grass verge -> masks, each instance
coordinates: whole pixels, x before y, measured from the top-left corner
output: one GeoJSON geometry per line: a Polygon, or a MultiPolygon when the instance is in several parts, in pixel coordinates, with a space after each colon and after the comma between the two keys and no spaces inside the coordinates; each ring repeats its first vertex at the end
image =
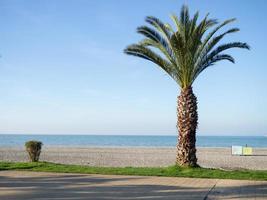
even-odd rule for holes
{"type": "Polygon", "coordinates": [[[240,170],[230,171],[226,171],[217,169],[195,168],[187,168],[175,166],[165,167],[97,167],[74,165],[68,165],[60,164],[45,162],[32,163],[10,162],[0,162],[0,170],[22,170],[44,172],[49,172],[72,173],[95,174],[123,175],[129,175],[152,176],[180,177],[201,178],[206,178],[227,179],[250,180],[267,180],[267,171],[240,170]]]}

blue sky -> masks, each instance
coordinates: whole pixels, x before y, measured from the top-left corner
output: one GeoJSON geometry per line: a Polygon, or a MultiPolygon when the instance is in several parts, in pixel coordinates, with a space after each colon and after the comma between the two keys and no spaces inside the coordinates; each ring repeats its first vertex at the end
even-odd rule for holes
{"type": "Polygon", "coordinates": [[[266,63],[267,41],[267,26],[266,15],[267,5],[265,1],[221,0],[208,1],[148,0],[144,1],[138,0],[133,1],[115,0],[70,0],[66,1],[18,0],[0,0],[0,22],[1,26],[0,37],[0,133],[59,134],[147,134],[176,135],[176,98],[180,91],[175,82],[171,79],[160,69],[151,63],[122,53],[125,46],[138,41],[141,37],[136,33],[136,27],[144,24],[144,17],[150,15],[156,16],[164,21],[170,22],[169,13],[179,13],[181,5],[187,3],[192,13],[199,9],[202,16],[209,12],[211,17],[221,20],[234,17],[238,19],[232,26],[236,26],[242,29],[239,33],[227,36],[224,41],[245,41],[252,47],[251,51],[232,49],[231,54],[236,58],[236,64],[222,62],[202,73],[193,86],[199,102],[199,135],[262,135],[267,134],[267,68],[266,63]]]}

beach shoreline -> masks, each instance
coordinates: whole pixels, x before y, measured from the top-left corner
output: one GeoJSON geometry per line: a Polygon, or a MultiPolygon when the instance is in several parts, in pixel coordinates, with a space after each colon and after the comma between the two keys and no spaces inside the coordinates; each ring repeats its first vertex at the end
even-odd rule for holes
{"type": "MultiPolygon", "coordinates": [[[[164,167],[176,164],[175,163],[176,155],[176,147],[120,147],[78,146],[50,146],[44,146],[40,157],[40,161],[43,161],[66,164],[72,164],[92,166],[117,167],[164,167]]],[[[231,147],[198,147],[197,150],[198,164],[203,167],[210,168],[217,168],[229,170],[238,169],[267,170],[267,148],[253,148],[253,156],[231,156],[231,147]]],[[[24,147],[6,147],[0,146],[0,161],[23,162],[27,162],[29,159],[24,147]]]]}

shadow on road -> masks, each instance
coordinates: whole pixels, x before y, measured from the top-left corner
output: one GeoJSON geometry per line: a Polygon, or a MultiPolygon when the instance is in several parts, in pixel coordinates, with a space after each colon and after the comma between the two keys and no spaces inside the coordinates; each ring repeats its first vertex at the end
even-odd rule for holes
{"type": "Polygon", "coordinates": [[[267,183],[261,182],[255,185],[234,186],[216,187],[209,193],[209,197],[205,197],[210,189],[209,187],[202,187],[188,186],[185,184],[178,185],[165,184],[154,182],[148,183],[153,178],[149,177],[137,177],[133,176],[117,177],[86,175],[78,175],[69,174],[55,175],[49,174],[51,175],[17,177],[7,176],[0,176],[0,200],[14,200],[27,199],[42,200],[46,199],[61,200],[81,200],[90,199],[94,200],[105,199],[115,200],[128,199],[166,200],[179,199],[215,199],[225,197],[222,199],[234,199],[238,197],[240,199],[252,199],[256,197],[266,197],[267,183]]]}

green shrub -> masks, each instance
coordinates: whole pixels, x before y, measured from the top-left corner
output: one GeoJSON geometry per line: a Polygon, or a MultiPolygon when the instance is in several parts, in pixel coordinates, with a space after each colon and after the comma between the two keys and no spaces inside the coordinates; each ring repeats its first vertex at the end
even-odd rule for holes
{"type": "Polygon", "coordinates": [[[39,157],[41,152],[42,144],[43,146],[42,142],[38,141],[28,141],[25,143],[26,151],[28,152],[30,160],[32,161],[30,162],[37,162],[39,161],[39,157]]]}

